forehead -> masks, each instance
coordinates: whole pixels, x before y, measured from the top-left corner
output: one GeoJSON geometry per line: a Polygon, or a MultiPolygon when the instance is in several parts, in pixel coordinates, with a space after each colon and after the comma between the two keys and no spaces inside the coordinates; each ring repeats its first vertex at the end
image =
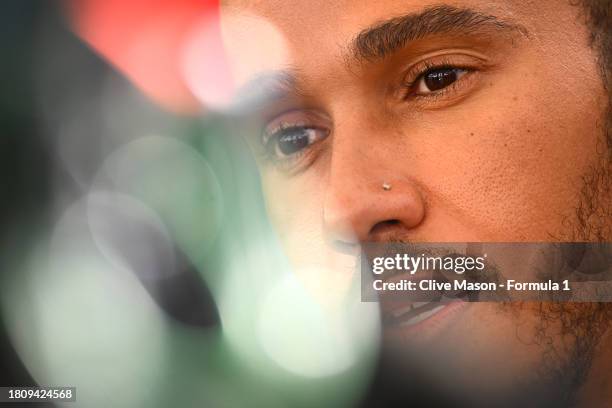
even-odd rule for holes
{"type": "Polygon", "coordinates": [[[576,36],[578,10],[565,1],[551,0],[530,1],[526,0],[464,0],[441,3],[434,0],[279,0],[228,0],[222,3],[221,21],[223,38],[232,69],[238,85],[247,81],[258,73],[285,67],[322,72],[324,67],[341,62],[356,35],[367,28],[390,19],[413,14],[418,14],[429,8],[445,6],[472,10],[523,26],[535,33],[542,46],[556,48],[586,37],[576,36]],[[550,39],[547,45],[545,37],[540,38],[538,32],[545,32],[550,39]],[[563,37],[561,43],[555,35],[557,31],[563,37]]]}
{"type": "Polygon", "coordinates": [[[443,2],[432,0],[315,0],[310,1],[298,0],[227,0],[222,5],[222,16],[226,17],[234,13],[246,13],[258,16],[273,24],[280,30],[297,40],[311,40],[325,38],[331,34],[338,43],[351,37],[355,31],[378,21],[382,21],[391,17],[420,12],[428,8],[443,6],[472,9],[501,16],[511,16],[516,14],[519,8],[530,2],[513,0],[497,1],[466,0],[443,2]]]}

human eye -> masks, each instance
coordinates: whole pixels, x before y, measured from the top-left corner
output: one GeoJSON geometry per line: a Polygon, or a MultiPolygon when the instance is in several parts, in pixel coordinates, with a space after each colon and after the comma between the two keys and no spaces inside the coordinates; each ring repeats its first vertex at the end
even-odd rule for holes
{"type": "Polygon", "coordinates": [[[402,99],[406,101],[414,101],[426,107],[439,107],[455,101],[469,94],[469,92],[477,82],[478,75],[484,67],[484,63],[475,58],[467,56],[454,56],[450,57],[434,58],[420,62],[409,68],[402,81],[402,99]]]}
{"type": "Polygon", "coordinates": [[[261,137],[265,159],[280,170],[288,172],[296,172],[310,165],[316,156],[317,145],[328,137],[329,131],[321,120],[308,113],[290,112],[273,119],[265,128],[261,137]]]}
{"type": "Polygon", "coordinates": [[[442,67],[438,68],[434,68],[430,69],[421,75],[417,80],[415,87],[415,93],[418,95],[424,95],[439,91],[450,86],[469,72],[467,69],[452,67],[442,67]]]}

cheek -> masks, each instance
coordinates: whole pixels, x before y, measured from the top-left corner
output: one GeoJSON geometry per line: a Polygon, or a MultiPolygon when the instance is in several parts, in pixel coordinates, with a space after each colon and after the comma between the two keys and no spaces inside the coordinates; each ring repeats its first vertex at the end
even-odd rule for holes
{"type": "Polygon", "coordinates": [[[432,191],[432,216],[436,214],[464,222],[464,227],[478,230],[483,238],[501,240],[549,240],[554,236],[561,236],[563,223],[574,216],[582,185],[582,176],[590,170],[597,160],[597,146],[602,131],[597,126],[603,104],[597,104],[592,96],[601,93],[596,89],[585,89],[582,99],[569,98],[566,90],[561,87],[537,85],[551,83],[546,77],[526,76],[522,73],[514,82],[510,77],[500,84],[492,84],[478,96],[453,113],[436,113],[439,117],[427,122],[430,140],[420,147],[423,157],[436,158],[422,166],[421,181],[432,191]]]}
{"type": "Polygon", "coordinates": [[[347,294],[355,277],[356,265],[354,256],[340,253],[325,243],[322,231],[323,192],[320,177],[299,177],[290,181],[278,176],[269,175],[264,177],[264,192],[267,198],[267,210],[271,221],[277,233],[284,252],[290,262],[294,274],[319,304],[326,307],[337,307],[347,294]]]}
{"type": "Polygon", "coordinates": [[[271,221],[283,243],[290,241],[298,241],[302,236],[302,243],[322,240],[321,225],[322,199],[322,192],[320,188],[320,181],[315,178],[300,175],[290,180],[274,171],[268,171],[262,177],[267,211],[271,221]]]}
{"type": "Polygon", "coordinates": [[[329,249],[325,244],[322,231],[322,192],[316,178],[299,176],[289,181],[282,176],[271,173],[263,177],[264,190],[268,215],[286,255],[294,267],[299,268],[307,266],[312,267],[320,260],[324,258],[329,249]]]}

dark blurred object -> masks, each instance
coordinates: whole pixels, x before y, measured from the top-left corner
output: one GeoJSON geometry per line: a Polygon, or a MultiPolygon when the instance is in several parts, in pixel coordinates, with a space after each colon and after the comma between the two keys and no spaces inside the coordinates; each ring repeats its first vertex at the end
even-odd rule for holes
{"type": "MultiPolygon", "coordinates": [[[[0,274],[6,274],[11,272],[24,254],[22,245],[28,238],[27,230],[30,225],[42,225],[48,222],[46,209],[50,200],[50,185],[49,172],[51,160],[47,141],[39,131],[33,84],[34,43],[36,38],[36,24],[49,7],[49,3],[29,0],[7,0],[0,3],[0,25],[2,32],[0,39],[0,50],[2,61],[0,65],[0,153],[0,197],[0,274]]],[[[0,319],[0,385],[34,385],[34,381],[22,364],[10,343],[2,321],[0,319]]]]}
{"type": "MultiPolygon", "coordinates": [[[[1,153],[0,248],[0,278],[21,272],[34,245],[53,229],[54,220],[63,207],[87,191],[88,185],[106,155],[123,142],[150,133],[191,134],[200,123],[177,118],[153,105],[70,31],[60,2],[25,0],[8,0],[0,3],[1,49],[0,79],[2,86],[0,97],[1,153]],[[116,111],[105,110],[102,102],[110,102],[103,98],[109,87],[121,93],[119,102],[111,105],[116,111]],[[58,149],[58,140],[73,151],[58,149]],[[121,102],[133,109],[121,109],[121,102]],[[115,128],[108,128],[109,119],[115,128]]],[[[220,322],[211,295],[192,264],[180,257],[177,273],[171,281],[142,282],[152,297],[170,318],[183,324],[202,328],[215,327],[220,322]]],[[[16,354],[0,316],[0,386],[36,384],[16,354]]]]}

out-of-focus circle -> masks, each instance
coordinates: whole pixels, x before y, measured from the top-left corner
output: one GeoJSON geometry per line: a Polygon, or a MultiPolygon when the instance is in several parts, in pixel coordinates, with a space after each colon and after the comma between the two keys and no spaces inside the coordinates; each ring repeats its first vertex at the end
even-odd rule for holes
{"type": "MultiPolygon", "coordinates": [[[[282,368],[296,375],[311,378],[320,378],[342,373],[354,365],[367,354],[361,339],[354,338],[354,328],[350,323],[350,317],[344,313],[331,313],[310,297],[297,280],[292,275],[287,275],[272,288],[262,302],[258,318],[258,338],[266,354],[282,368]]],[[[375,324],[367,324],[367,317],[360,322],[365,324],[366,330],[375,328],[375,324]]],[[[376,335],[373,330],[368,337],[375,339],[376,335]]]]}
{"type": "Polygon", "coordinates": [[[217,15],[207,15],[198,23],[186,37],[181,57],[181,72],[189,89],[207,109],[220,110],[228,106],[235,90],[233,79],[229,70],[219,35],[219,23],[217,15]]]}
{"type": "Polygon", "coordinates": [[[91,237],[86,212],[86,198],[68,209],[57,225],[48,245],[42,245],[32,257],[29,266],[15,275],[0,288],[3,314],[12,343],[21,359],[37,383],[44,385],[58,384],[76,386],[78,390],[77,406],[110,406],[127,407],[148,405],[152,397],[151,391],[161,382],[166,356],[166,327],[160,311],[134,275],[122,268],[117,268],[101,255],[91,237]]]}
{"type": "Polygon", "coordinates": [[[159,215],[182,251],[198,266],[205,258],[210,248],[216,239],[223,221],[223,201],[222,192],[216,174],[203,156],[190,146],[176,139],[150,135],[127,144],[112,154],[106,159],[93,184],[93,190],[119,191],[137,198],[159,215]]]}
{"type": "Polygon", "coordinates": [[[260,103],[262,98],[267,95],[259,95],[261,88],[259,83],[251,83],[252,80],[259,81],[262,75],[267,75],[281,67],[287,67],[291,65],[290,49],[284,34],[270,21],[262,16],[246,12],[229,9],[221,14],[221,34],[229,68],[233,79],[234,87],[243,90],[239,92],[248,94],[243,96],[252,104],[260,103]],[[254,86],[243,87],[248,83],[254,86]]]}
{"type": "Polygon", "coordinates": [[[134,272],[142,278],[158,279],[167,278],[176,273],[173,244],[165,226],[157,214],[138,201],[122,193],[98,192],[90,194],[87,198],[87,218],[93,240],[99,250],[113,267],[134,272]]]}

